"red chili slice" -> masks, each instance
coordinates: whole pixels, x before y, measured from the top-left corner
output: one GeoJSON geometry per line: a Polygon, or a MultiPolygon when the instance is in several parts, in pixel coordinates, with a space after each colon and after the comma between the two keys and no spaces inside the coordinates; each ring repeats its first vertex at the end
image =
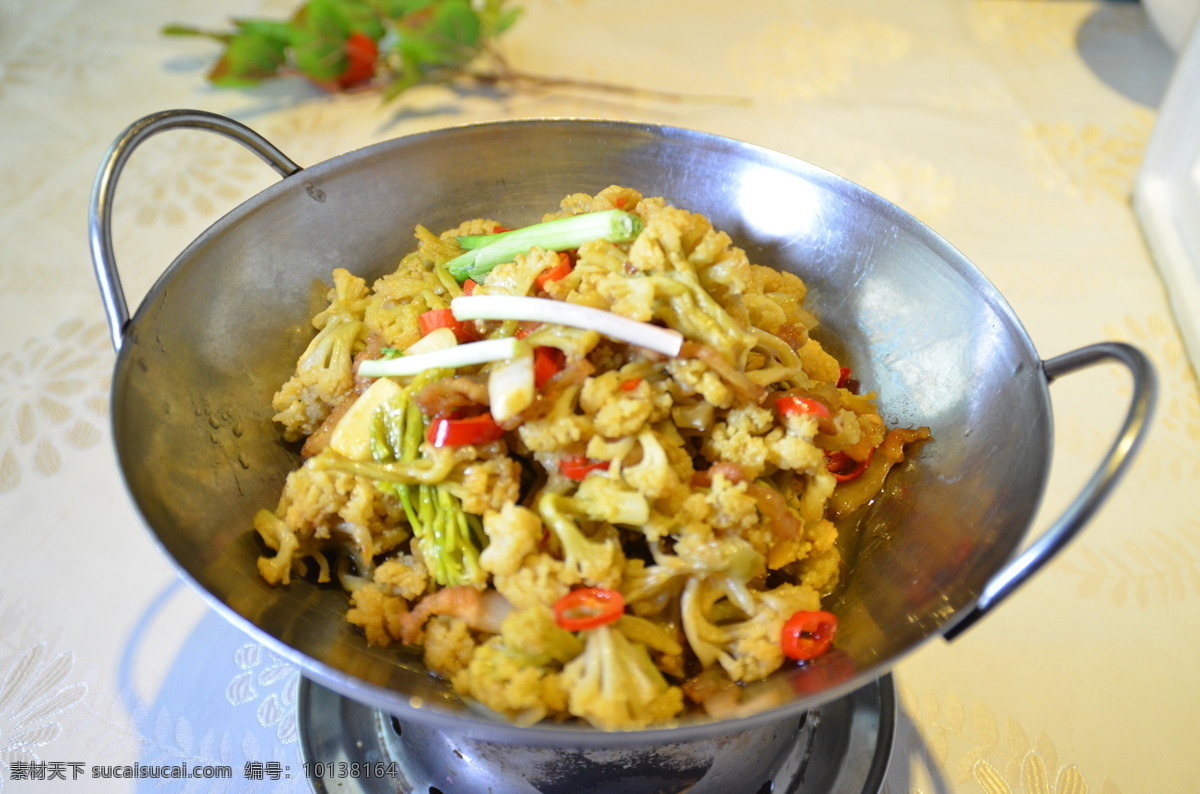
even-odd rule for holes
{"type": "Polygon", "coordinates": [[[534,375],[536,388],[541,389],[548,380],[563,368],[565,357],[562,351],[556,348],[547,346],[539,346],[534,348],[534,375]]]}
{"type": "Polygon", "coordinates": [[[839,370],[839,377],[836,386],[839,388],[845,388],[850,382],[852,373],[851,369],[846,367],[841,367],[839,370]]]}
{"type": "Polygon", "coordinates": [[[452,331],[459,342],[473,341],[475,337],[472,326],[456,319],[450,308],[444,308],[427,311],[418,316],[418,323],[422,336],[427,335],[433,331],[442,328],[448,328],[452,331]]]}
{"type": "Polygon", "coordinates": [[[818,418],[827,418],[832,417],[829,408],[821,401],[811,398],[789,395],[777,398],[776,407],[780,414],[787,415],[811,414],[818,418]]]}
{"type": "Polygon", "coordinates": [[[797,612],[784,624],[781,634],[781,647],[785,655],[794,660],[803,661],[815,659],[829,650],[836,634],[838,622],[836,616],[826,611],[802,611],[797,612]]]}
{"type": "Polygon", "coordinates": [[[572,266],[570,257],[565,251],[558,254],[559,260],[558,264],[540,273],[535,279],[538,287],[544,289],[547,283],[558,280],[568,275],[572,270],[572,266]]]}
{"type": "Polygon", "coordinates": [[[844,452],[837,452],[827,453],[827,470],[834,474],[835,478],[838,482],[845,482],[856,479],[865,472],[870,462],[874,449],[868,451],[866,458],[861,461],[856,461],[844,452]]]}
{"type": "Polygon", "coordinates": [[[634,391],[643,380],[641,377],[633,377],[623,381],[619,384],[619,388],[624,391],[634,391]]]}
{"type": "Polygon", "coordinates": [[[610,466],[610,461],[595,461],[583,456],[577,456],[559,459],[559,472],[569,479],[576,481],[583,481],[589,473],[593,471],[607,470],[610,466]]]}
{"type": "Polygon", "coordinates": [[[435,447],[472,445],[485,444],[503,437],[504,431],[494,420],[489,412],[466,418],[453,418],[435,417],[430,423],[426,437],[428,442],[435,447]]]}
{"type": "Polygon", "coordinates": [[[473,279],[467,278],[462,285],[463,293],[468,296],[473,294],[478,285],[473,279]]]}
{"type": "Polygon", "coordinates": [[[592,629],[611,623],[619,619],[624,611],[625,603],[621,592],[611,589],[595,587],[588,587],[573,590],[559,599],[553,607],[556,623],[562,628],[568,631],[578,631],[592,629]]]}

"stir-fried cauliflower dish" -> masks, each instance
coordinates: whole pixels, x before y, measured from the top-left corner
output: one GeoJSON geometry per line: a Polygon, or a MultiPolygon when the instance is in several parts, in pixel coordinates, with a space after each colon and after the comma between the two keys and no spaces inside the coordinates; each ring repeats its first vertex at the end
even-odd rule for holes
{"type": "Polygon", "coordinates": [[[664,726],[716,689],[759,681],[785,665],[807,664],[834,644],[837,618],[821,607],[842,573],[835,521],[879,493],[884,477],[929,430],[889,429],[851,374],[811,334],[818,321],[805,307],[806,286],[798,276],[755,264],[705,217],[615,185],[595,195],[571,194],[541,223],[510,230],[494,219],[474,219],[439,234],[418,225],[415,251],[371,285],[344,269],[335,269],[326,306],[311,321],[317,332],[272,403],[286,440],[301,443],[301,465],[288,475],[276,508],[258,512],[253,525],[267,548],[257,567],[267,582],[283,586],[300,575],[348,591],[347,619],[375,646],[413,646],[464,700],[519,724],[578,718],[606,731],[664,726]]]}

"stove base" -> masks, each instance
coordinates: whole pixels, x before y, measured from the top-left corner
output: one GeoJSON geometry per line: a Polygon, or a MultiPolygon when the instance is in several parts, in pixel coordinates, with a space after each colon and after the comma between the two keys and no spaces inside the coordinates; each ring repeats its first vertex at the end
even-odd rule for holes
{"type": "Polygon", "coordinates": [[[672,744],[606,750],[515,746],[486,741],[400,721],[391,715],[344,697],[304,678],[300,683],[298,707],[301,751],[314,792],[353,794],[581,794],[671,794],[675,792],[727,794],[876,794],[881,788],[891,753],[896,713],[894,685],[890,676],[886,676],[840,699],[783,722],[715,738],[672,744]]]}

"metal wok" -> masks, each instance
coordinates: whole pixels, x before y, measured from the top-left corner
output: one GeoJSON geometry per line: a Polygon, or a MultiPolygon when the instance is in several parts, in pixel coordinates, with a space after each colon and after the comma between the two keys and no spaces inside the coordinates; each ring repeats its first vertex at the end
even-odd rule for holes
{"type": "Polygon", "coordinates": [[[645,124],[579,120],[531,120],[456,127],[395,139],[301,168],[251,130],[227,118],[196,111],[166,111],[133,123],[113,144],[96,179],[90,216],[91,251],[117,351],[110,412],[117,455],[129,492],[156,542],[178,570],[217,610],[326,688],[414,723],[524,746],[625,747],[708,739],[769,724],[838,698],[880,678],[905,654],[939,636],[951,637],[993,608],[1081,529],[1119,479],[1147,429],[1155,394],[1154,372],[1142,353],[1122,343],[1101,343],[1044,360],[1003,298],[972,264],[938,235],[899,208],[844,179],[785,155],[710,134],[645,124]],[[735,719],[683,718],[677,727],[609,734],[579,726],[517,727],[499,723],[466,707],[410,653],[370,647],[345,618],[344,592],[303,581],[272,588],[258,576],[254,560],[262,552],[250,521],[257,508],[275,505],[284,476],[298,458],[271,420],[270,400],[308,341],[312,284],[340,265],[370,280],[389,271],[413,247],[412,230],[418,222],[436,230],[479,215],[500,217],[512,225],[536,221],[566,193],[595,191],[619,183],[706,215],[755,261],[802,275],[826,335],[863,384],[876,391],[888,425],[931,427],[935,439],[894,476],[894,487],[873,508],[861,536],[848,546],[845,584],[829,606],[841,619],[836,651],[805,668],[780,671],[746,695],[756,705],[735,719]],[[112,252],[110,215],[117,179],[130,153],[150,135],[177,128],[204,128],[244,143],[284,177],[210,227],[172,263],[130,316],[112,252]],[[1060,518],[1031,541],[1027,536],[1050,470],[1052,441],[1051,380],[1093,364],[1112,361],[1132,374],[1132,396],[1124,424],[1090,480],[1060,518]]]}

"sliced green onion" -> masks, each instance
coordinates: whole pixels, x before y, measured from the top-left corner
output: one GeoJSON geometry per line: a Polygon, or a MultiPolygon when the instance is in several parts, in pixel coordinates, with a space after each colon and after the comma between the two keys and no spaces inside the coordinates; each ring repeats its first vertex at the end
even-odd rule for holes
{"type": "MultiPolygon", "coordinates": [[[[536,247],[551,251],[562,251],[577,248],[584,243],[596,239],[604,239],[610,242],[626,242],[636,237],[641,231],[644,225],[640,218],[628,212],[614,209],[577,215],[553,220],[489,236],[492,240],[469,250],[446,263],[447,270],[461,283],[468,278],[480,283],[496,264],[513,261],[517,255],[536,247]]],[[[477,244],[476,236],[466,237],[469,245],[477,244]]]]}
{"type": "Polygon", "coordinates": [[[358,375],[367,377],[404,376],[417,374],[425,370],[435,368],[454,368],[505,360],[518,355],[526,345],[524,341],[511,337],[459,344],[446,349],[394,358],[369,360],[359,364],[358,375]]]}
{"type": "Polygon", "coordinates": [[[547,298],[499,295],[473,295],[457,297],[451,301],[451,309],[457,320],[503,320],[536,321],[595,331],[607,337],[650,349],[668,356],[677,356],[685,338],[678,331],[634,320],[608,311],[547,298]]]}
{"type": "Polygon", "coordinates": [[[458,245],[466,251],[472,251],[490,243],[496,242],[511,234],[515,230],[508,230],[508,231],[485,234],[459,236],[456,238],[458,245]]]}

